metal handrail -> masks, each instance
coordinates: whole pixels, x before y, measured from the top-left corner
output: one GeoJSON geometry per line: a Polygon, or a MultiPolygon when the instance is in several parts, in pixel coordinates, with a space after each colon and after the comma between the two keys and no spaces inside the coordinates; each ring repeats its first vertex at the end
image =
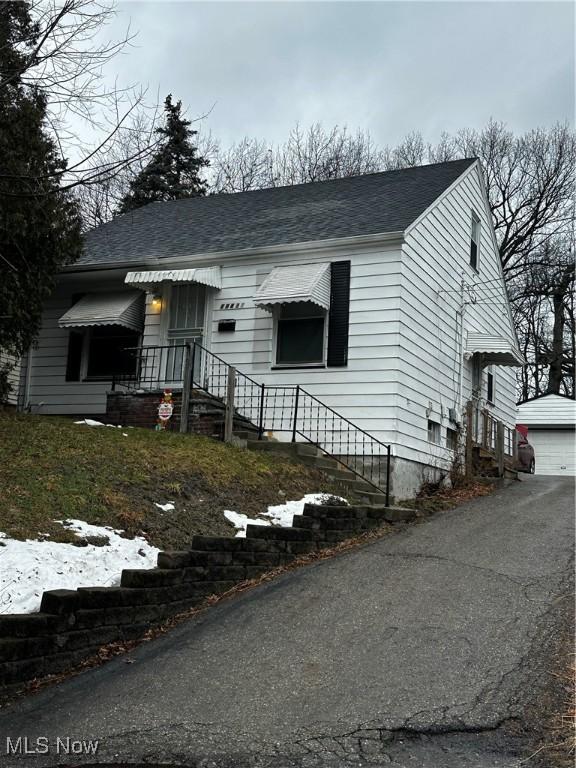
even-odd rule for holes
{"type": "Polygon", "coordinates": [[[162,388],[170,384],[183,387],[200,389],[224,403],[226,401],[230,370],[234,370],[234,411],[253,424],[257,431],[258,439],[262,439],[265,431],[291,433],[293,442],[300,437],[340,463],[374,488],[381,490],[384,483],[383,472],[380,462],[386,460],[385,485],[386,505],[390,497],[391,446],[382,442],[298,385],[263,384],[241,372],[194,340],[191,344],[163,345],[129,348],[125,351],[134,352],[137,363],[135,374],[114,377],[112,384],[113,391],[117,385],[140,389],[142,384],[162,388]],[[312,409],[317,409],[313,419],[317,426],[306,425],[306,415],[302,417],[302,411],[309,411],[312,419],[312,409]],[[196,361],[200,359],[200,368],[196,371],[196,361]],[[142,377],[142,369],[150,374],[142,377]],[[337,444],[341,453],[333,450],[337,444]]]}

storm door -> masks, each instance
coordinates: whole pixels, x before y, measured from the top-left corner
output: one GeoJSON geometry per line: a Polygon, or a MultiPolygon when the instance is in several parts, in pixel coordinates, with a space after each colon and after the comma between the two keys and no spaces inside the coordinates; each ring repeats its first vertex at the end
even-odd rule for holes
{"type": "MultiPolygon", "coordinates": [[[[173,284],[171,289],[169,305],[169,317],[167,333],[167,342],[169,347],[175,347],[168,355],[168,372],[177,383],[180,378],[183,369],[184,351],[182,346],[188,343],[192,345],[194,341],[201,345],[203,344],[206,304],[206,286],[196,283],[179,285],[173,284]]],[[[201,368],[201,359],[200,348],[197,347],[194,362],[194,380],[198,382],[201,368]]]]}

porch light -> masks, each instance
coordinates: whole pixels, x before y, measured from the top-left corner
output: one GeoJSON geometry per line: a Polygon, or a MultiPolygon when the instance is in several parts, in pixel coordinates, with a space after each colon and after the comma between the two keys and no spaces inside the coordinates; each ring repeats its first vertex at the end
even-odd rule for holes
{"type": "Polygon", "coordinates": [[[160,311],[162,307],[162,296],[159,294],[153,294],[151,304],[153,309],[157,311],[160,311]]]}

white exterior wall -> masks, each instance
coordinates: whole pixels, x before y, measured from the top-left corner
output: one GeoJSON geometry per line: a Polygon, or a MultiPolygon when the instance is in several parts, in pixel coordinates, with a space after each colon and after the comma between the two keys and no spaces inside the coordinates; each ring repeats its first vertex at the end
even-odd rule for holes
{"type": "MultiPolygon", "coordinates": [[[[398,418],[398,456],[424,462],[430,454],[439,467],[452,458],[452,452],[446,448],[446,427],[453,427],[448,418],[448,408],[454,408],[460,413],[472,391],[471,362],[464,361],[461,403],[458,402],[459,370],[462,349],[458,311],[460,304],[460,286],[462,273],[467,284],[491,282],[477,290],[478,303],[466,305],[463,322],[465,330],[497,334],[516,342],[502,282],[499,256],[492,237],[492,227],[477,168],[473,167],[407,232],[403,249],[400,324],[400,376],[396,403],[398,418]],[[472,210],[481,219],[481,242],[477,274],[469,264],[472,210]],[[428,442],[427,423],[429,418],[441,424],[441,445],[428,442]]],[[[515,376],[513,367],[494,366],[495,406],[487,405],[496,417],[511,425],[515,424],[515,376]]],[[[483,371],[482,393],[486,393],[486,370],[483,371]]]]}
{"type": "MultiPolygon", "coordinates": [[[[327,252],[321,249],[292,252],[288,249],[282,253],[259,257],[236,257],[217,262],[222,266],[222,289],[218,291],[208,289],[206,314],[205,347],[260,383],[279,385],[299,385],[342,415],[386,443],[394,441],[396,424],[392,406],[397,380],[398,350],[398,328],[401,267],[399,246],[371,248],[327,252]],[[272,314],[256,307],[253,298],[259,285],[275,266],[333,262],[338,260],[351,260],[349,348],[348,365],[344,367],[273,369],[274,351],[274,323],[272,314]],[[235,332],[218,332],[218,320],[235,319],[235,332]],[[238,308],[220,309],[222,304],[240,304],[238,308]]],[[[162,318],[155,318],[150,328],[148,315],[145,343],[165,344],[166,317],[169,311],[170,293],[169,286],[164,286],[162,318]]],[[[288,433],[276,437],[290,439],[288,433]]]]}
{"type": "Polygon", "coordinates": [[[106,410],[106,393],[110,388],[110,382],[67,382],[66,377],[69,331],[59,327],[58,320],[71,307],[73,294],[125,289],[124,283],[125,271],[105,280],[92,278],[81,273],[61,280],[50,298],[45,305],[42,318],[42,326],[36,344],[29,353],[29,385],[24,396],[24,406],[30,406],[32,412],[43,414],[63,414],[92,415],[104,414],[106,410]]]}

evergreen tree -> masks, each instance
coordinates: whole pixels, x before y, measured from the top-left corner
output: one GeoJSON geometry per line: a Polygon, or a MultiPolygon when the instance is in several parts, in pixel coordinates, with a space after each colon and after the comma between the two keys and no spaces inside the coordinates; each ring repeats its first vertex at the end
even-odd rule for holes
{"type": "MultiPolygon", "coordinates": [[[[33,343],[39,328],[43,303],[53,287],[55,273],[63,266],[75,260],[81,251],[80,220],[76,204],[69,194],[61,191],[60,180],[66,165],[46,127],[46,98],[38,89],[26,86],[22,81],[22,75],[36,43],[38,32],[30,17],[30,3],[6,2],[0,5],[0,352],[18,357],[33,343]]],[[[5,365],[0,371],[0,402],[6,391],[7,369],[5,365]]]]}
{"type": "Polygon", "coordinates": [[[130,188],[120,205],[119,212],[124,213],[150,203],[202,196],[206,194],[207,182],[199,177],[201,169],[209,165],[209,161],[197,155],[197,147],[191,142],[197,131],[190,129],[191,122],[181,116],[181,100],[174,105],[170,94],[165,101],[164,108],[166,117],[165,125],[155,130],[160,139],[159,148],[145,168],[130,182],[130,188]]]}

